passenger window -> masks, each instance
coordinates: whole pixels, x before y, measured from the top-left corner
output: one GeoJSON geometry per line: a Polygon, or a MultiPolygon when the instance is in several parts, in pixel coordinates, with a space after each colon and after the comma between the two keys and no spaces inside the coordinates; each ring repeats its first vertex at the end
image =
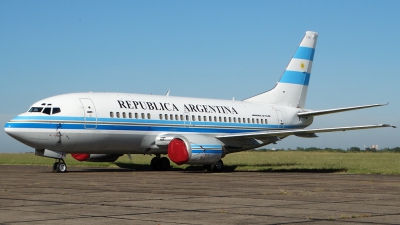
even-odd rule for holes
{"type": "Polygon", "coordinates": [[[129,113],[129,118],[132,118],[132,113],[129,113]]]}
{"type": "Polygon", "coordinates": [[[195,116],[193,114],[192,119],[192,121],[195,121],[195,116]]]}
{"type": "Polygon", "coordinates": [[[52,114],[56,114],[61,112],[60,108],[57,107],[53,108],[52,113],[52,114]]]}
{"type": "Polygon", "coordinates": [[[149,112],[147,115],[147,119],[151,119],[151,114],[149,112]]]}
{"type": "Polygon", "coordinates": [[[120,116],[120,112],[116,112],[116,117],[119,118],[120,116]]]}
{"type": "Polygon", "coordinates": [[[217,118],[218,117],[214,116],[214,122],[217,122],[217,118]]]}
{"type": "Polygon", "coordinates": [[[126,113],[124,111],[122,114],[123,119],[124,118],[126,118],[126,113]]]}
{"type": "Polygon", "coordinates": [[[198,116],[198,121],[201,121],[201,116],[198,116]]]}
{"type": "Polygon", "coordinates": [[[231,117],[228,118],[229,122],[232,122],[231,117]]]}
{"type": "Polygon", "coordinates": [[[175,115],[175,120],[179,120],[178,115],[175,115]]]}
{"type": "Polygon", "coordinates": [[[257,117],[256,121],[258,125],[259,123],[259,119],[257,117]]]}
{"type": "Polygon", "coordinates": [[[190,116],[186,115],[186,121],[189,121],[189,117],[190,116]]]}
{"type": "Polygon", "coordinates": [[[168,120],[168,116],[169,115],[165,114],[165,120],[168,120]]]}
{"type": "Polygon", "coordinates": [[[212,116],[209,116],[209,121],[212,122],[212,116]]]}
{"type": "Polygon", "coordinates": [[[113,118],[114,117],[114,113],[112,112],[110,112],[110,117],[113,118]]]}
{"type": "Polygon", "coordinates": [[[219,118],[219,122],[222,122],[222,118],[220,116],[219,118]]]}
{"type": "Polygon", "coordinates": [[[236,118],[234,116],[233,121],[234,122],[236,123],[236,118]]]}
{"type": "Polygon", "coordinates": [[[170,114],[170,120],[173,120],[174,119],[172,114],[170,114]]]}
{"type": "Polygon", "coordinates": [[[141,118],[144,119],[145,119],[145,114],[143,113],[141,113],[141,118]]]}
{"type": "Polygon", "coordinates": [[[27,112],[41,112],[43,108],[44,107],[33,107],[27,112]]]}
{"type": "Polygon", "coordinates": [[[138,119],[138,113],[135,113],[135,118],[138,119]]]}
{"type": "Polygon", "coordinates": [[[159,114],[159,119],[162,120],[163,119],[162,114],[159,114]]]}
{"type": "Polygon", "coordinates": [[[180,120],[184,121],[183,120],[183,115],[180,115],[180,120]]]}
{"type": "Polygon", "coordinates": [[[252,118],[252,122],[254,125],[254,118],[252,118]]]}
{"type": "Polygon", "coordinates": [[[250,123],[250,118],[247,118],[247,123],[250,123]]]}
{"type": "Polygon", "coordinates": [[[227,120],[225,116],[224,118],[224,122],[227,122],[227,120]]]}
{"type": "Polygon", "coordinates": [[[241,123],[241,118],[238,118],[238,123],[241,123]]]}

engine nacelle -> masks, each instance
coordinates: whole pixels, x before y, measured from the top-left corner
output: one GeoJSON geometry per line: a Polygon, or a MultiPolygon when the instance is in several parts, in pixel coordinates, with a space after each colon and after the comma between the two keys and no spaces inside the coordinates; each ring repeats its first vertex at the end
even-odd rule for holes
{"type": "Polygon", "coordinates": [[[117,160],[120,156],[123,156],[120,154],[92,154],[78,153],[74,153],[70,155],[75,159],[79,161],[98,162],[113,162],[117,160]]]}
{"type": "Polygon", "coordinates": [[[203,136],[199,135],[188,135],[186,136],[177,136],[170,141],[168,145],[168,155],[169,159],[178,165],[187,164],[197,165],[202,165],[213,164],[217,162],[226,155],[223,146],[220,141],[212,137],[203,136]]]}

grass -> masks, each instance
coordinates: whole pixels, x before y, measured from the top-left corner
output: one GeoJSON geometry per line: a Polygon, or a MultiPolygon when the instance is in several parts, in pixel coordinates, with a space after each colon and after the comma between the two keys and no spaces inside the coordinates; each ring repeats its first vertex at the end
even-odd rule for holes
{"type": "MultiPolygon", "coordinates": [[[[237,171],[292,172],[307,172],[330,173],[369,174],[400,174],[400,153],[355,153],[323,152],[282,151],[272,152],[265,152],[249,151],[237,153],[227,155],[223,160],[225,165],[225,171],[237,171]]],[[[68,154],[66,160],[68,166],[113,167],[135,168],[136,169],[150,170],[149,163],[153,156],[143,155],[132,155],[132,163],[127,156],[120,157],[115,163],[103,163],[81,162],[75,160],[68,154]]],[[[15,165],[52,165],[55,160],[50,158],[38,157],[31,153],[13,154],[5,153],[0,155],[0,164],[15,165]]],[[[178,166],[171,162],[173,170],[192,169],[197,170],[202,167],[193,167],[188,165],[178,166]]]]}

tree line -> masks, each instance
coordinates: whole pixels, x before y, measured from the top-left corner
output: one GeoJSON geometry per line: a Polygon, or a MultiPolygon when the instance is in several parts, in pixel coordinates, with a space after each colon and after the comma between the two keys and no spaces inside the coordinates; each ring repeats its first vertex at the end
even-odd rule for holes
{"type": "Polygon", "coordinates": [[[342,153],[349,152],[393,152],[400,153],[400,147],[389,148],[385,148],[379,149],[367,147],[364,149],[362,149],[358,147],[351,147],[346,149],[336,148],[324,148],[310,147],[306,148],[298,147],[294,149],[289,148],[285,149],[269,149],[265,148],[254,150],[252,151],[297,151],[316,152],[344,152],[342,153]]]}

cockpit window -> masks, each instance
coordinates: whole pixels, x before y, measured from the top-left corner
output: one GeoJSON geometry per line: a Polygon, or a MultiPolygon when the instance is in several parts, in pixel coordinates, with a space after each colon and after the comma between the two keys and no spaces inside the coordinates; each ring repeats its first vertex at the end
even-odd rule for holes
{"type": "Polygon", "coordinates": [[[61,109],[57,107],[56,107],[54,108],[53,109],[52,114],[60,113],[61,111],[61,109]]]}
{"type": "Polygon", "coordinates": [[[33,107],[27,112],[41,112],[43,108],[44,107],[33,107]]]}
{"type": "Polygon", "coordinates": [[[28,111],[28,112],[39,113],[41,112],[45,114],[51,115],[56,114],[61,112],[61,109],[58,107],[52,107],[54,108],[48,107],[31,107],[28,111]]]}
{"type": "Polygon", "coordinates": [[[43,111],[43,113],[50,115],[51,113],[51,108],[47,108],[47,106],[43,111]]]}

